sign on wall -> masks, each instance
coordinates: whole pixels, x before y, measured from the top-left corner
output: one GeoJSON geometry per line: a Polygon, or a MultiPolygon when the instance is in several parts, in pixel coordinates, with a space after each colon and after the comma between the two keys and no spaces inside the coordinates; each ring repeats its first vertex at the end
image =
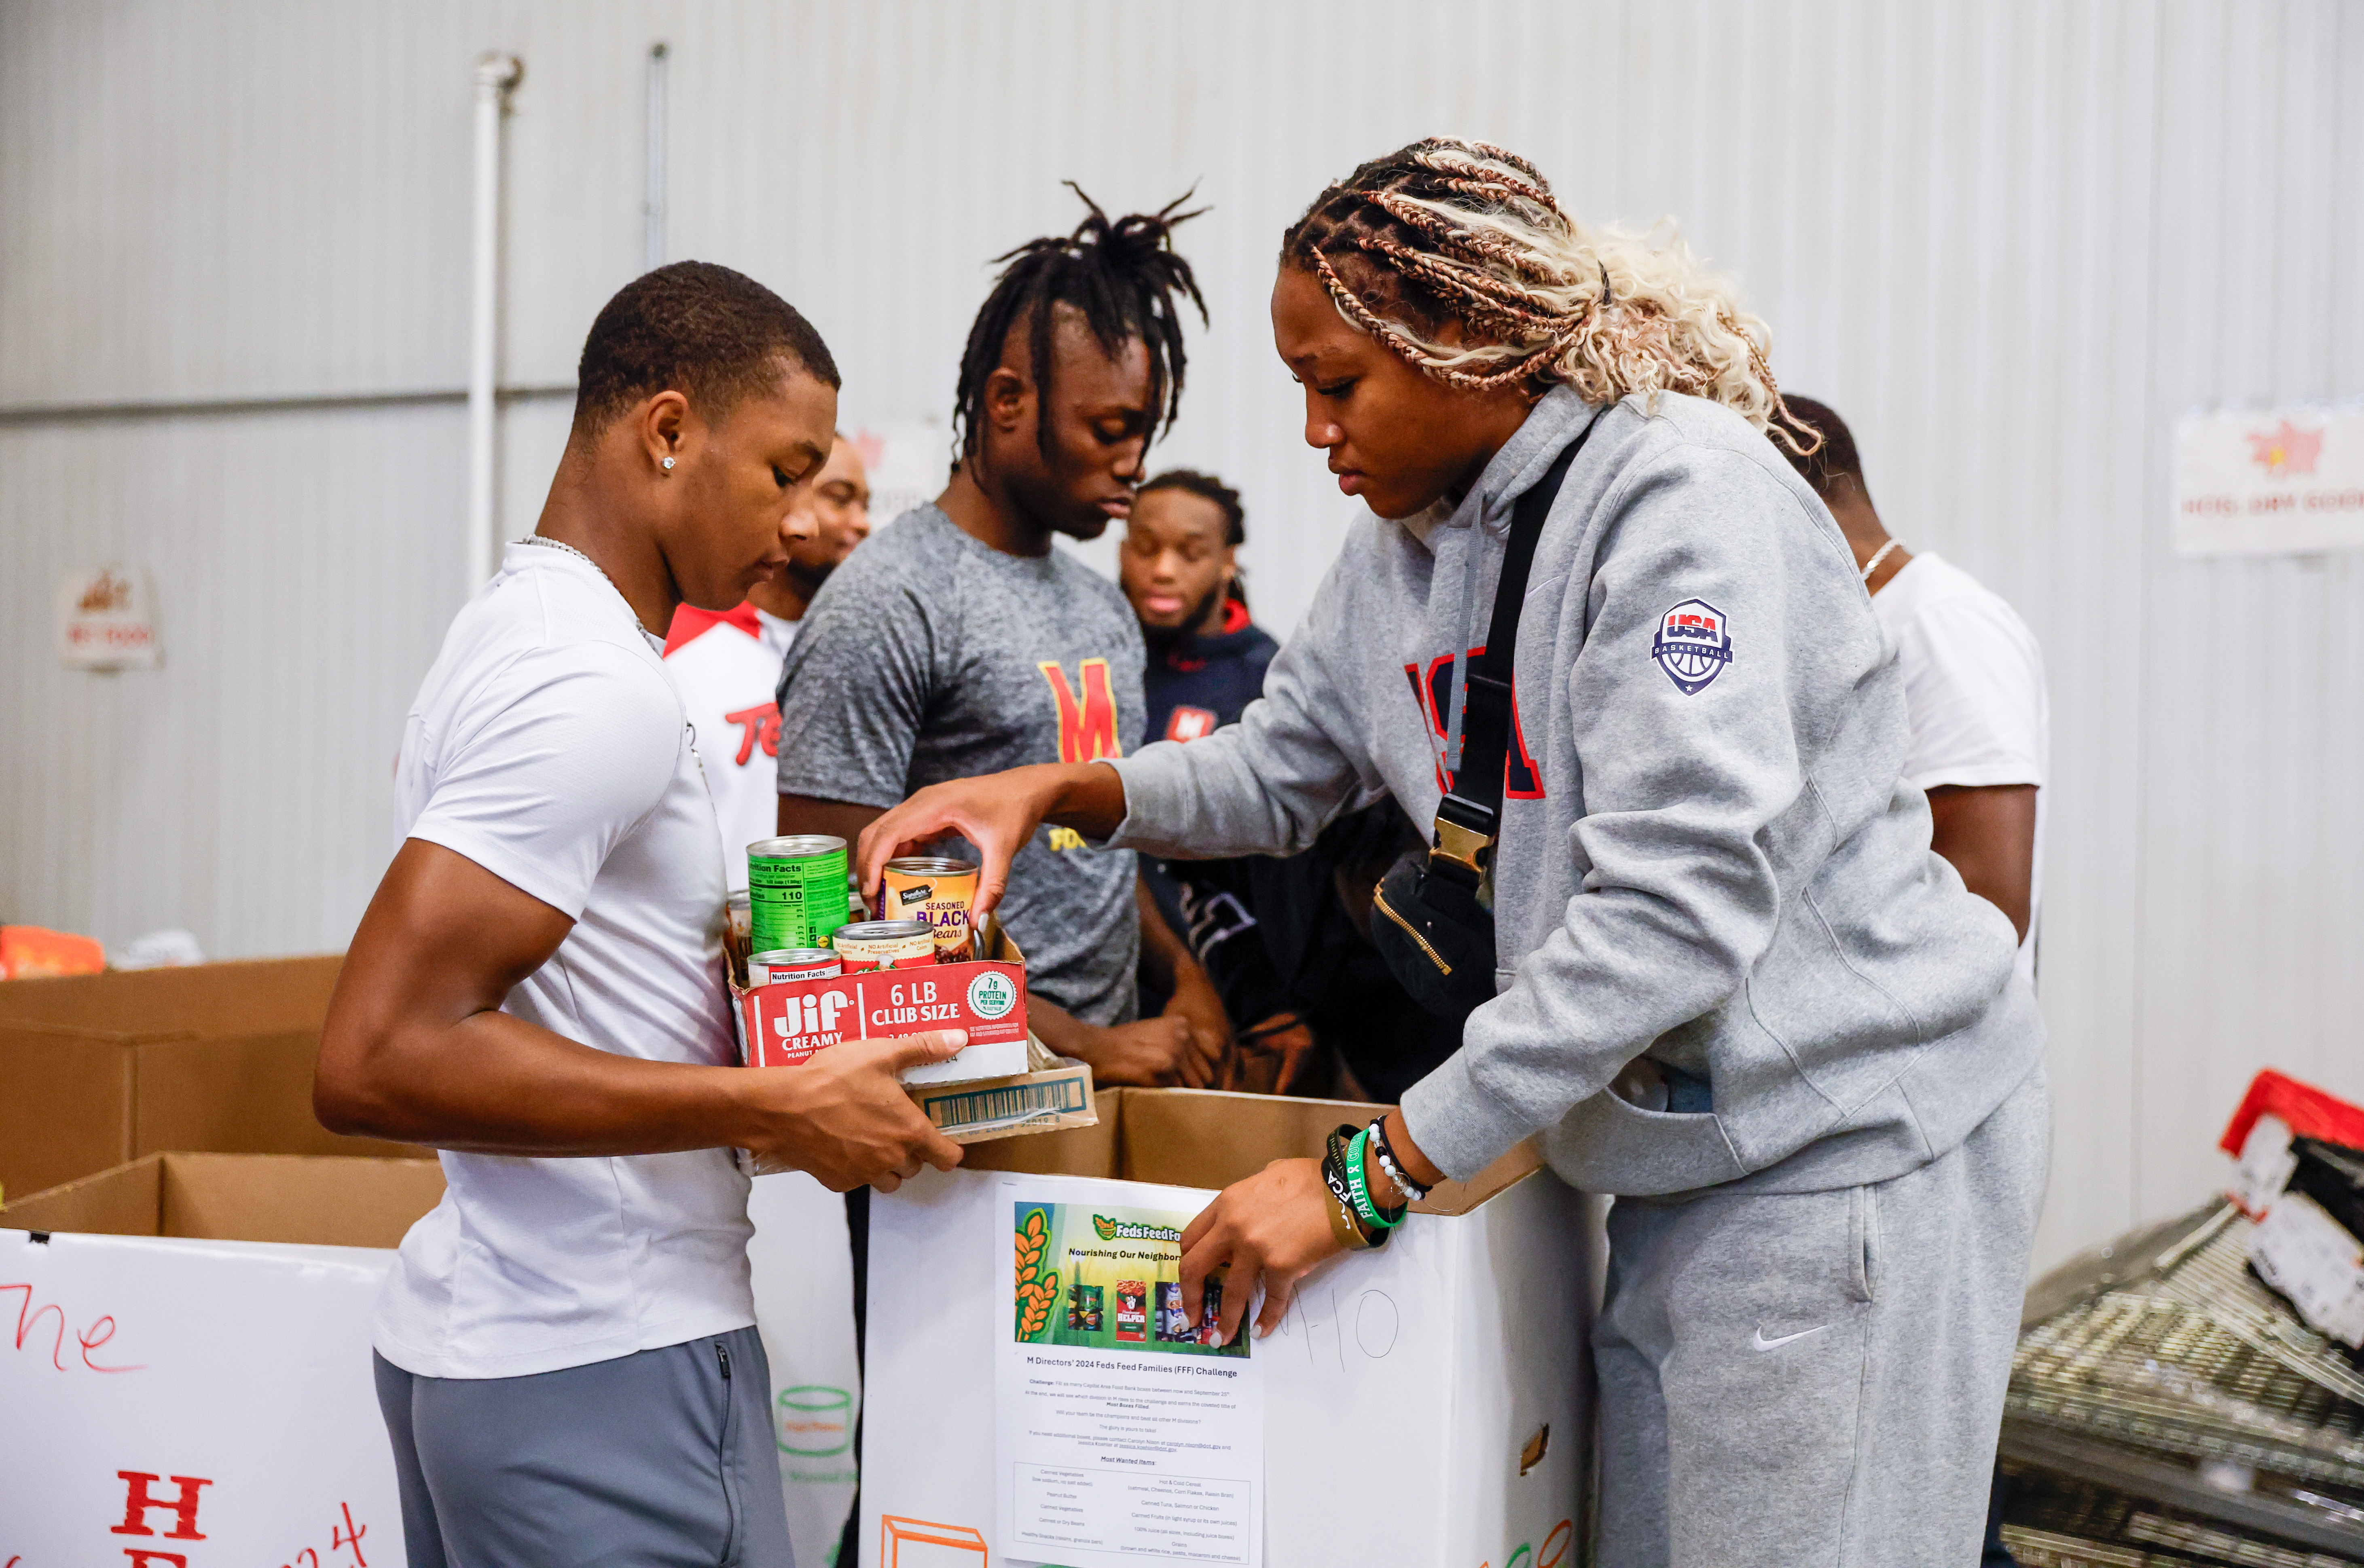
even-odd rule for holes
{"type": "Polygon", "coordinates": [[[96,570],[72,573],[60,584],[56,598],[59,657],[65,667],[97,670],[159,667],[162,658],[154,621],[152,590],[144,571],[112,565],[96,570]]]}
{"type": "Polygon", "coordinates": [[[2180,555],[2305,552],[2364,547],[2364,405],[2299,404],[2250,412],[2202,412],[2187,415],[2177,424],[2173,482],[2174,546],[2180,555]]]}

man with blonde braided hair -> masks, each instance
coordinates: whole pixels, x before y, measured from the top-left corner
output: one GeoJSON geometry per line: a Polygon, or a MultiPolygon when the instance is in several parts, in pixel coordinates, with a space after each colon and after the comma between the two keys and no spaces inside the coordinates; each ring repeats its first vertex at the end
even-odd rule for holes
{"type": "MultiPolygon", "coordinates": [[[[1910,737],[1903,691],[1842,530],[1772,443],[1813,444],[1784,414],[1761,325],[1681,249],[1587,230],[1564,214],[1531,162],[1484,144],[1431,139],[1372,161],[1324,193],[1285,237],[1271,305],[1277,350],[1305,390],[1304,438],[1376,515],[1358,526],[1243,720],[1196,741],[928,789],[871,827],[859,855],[873,869],[899,845],[954,828],[984,850],[983,898],[997,895],[1011,851],[1043,821],[1167,858],[1299,852],[1339,815],[1389,795],[1435,837],[1382,882],[1372,927],[1406,989],[1459,1026],[1460,1047],[1366,1130],[1317,1160],[1282,1160],[1222,1193],[1184,1233],[1183,1295],[1225,1266],[1221,1329],[1228,1334],[1262,1284],[1259,1329],[1277,1328],[1301,1278],[1344,1248],[1381,1244],[1428,1185],[1471,1176],[1530,1136],[1571,1184],[1613,1195],[1607,1298],[1592,1337],[1602,1408],[1600,1562],[1621,1567],[1954,1568],[1975,1561],[2049,1135],[2041,1028],[2010,920],[1931,851],[1928,803],[1901,775],[1910,737]]],[[[1365,1444],[1380,1483],[1391,1447],[1365,1444]]]]}

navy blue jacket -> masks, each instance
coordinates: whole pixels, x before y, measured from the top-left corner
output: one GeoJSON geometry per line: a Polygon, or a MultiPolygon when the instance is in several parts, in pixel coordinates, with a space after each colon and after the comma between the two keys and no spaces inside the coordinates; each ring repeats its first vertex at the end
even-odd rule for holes
{"type": "Polygon", "coordinates": [[[1279,648],[1269,635],[1250,622],[1245,606],[1234,600],[1227,602],[1228,617],[1221,631],[1212,636],[1188,635],[1160,651],[1153,642],[1143,671],[1147,724],[1140,743],[1161,740],[1192,740],[1239,719],[1246,706],[1261,693],[1266,672],[1279,648]]]}

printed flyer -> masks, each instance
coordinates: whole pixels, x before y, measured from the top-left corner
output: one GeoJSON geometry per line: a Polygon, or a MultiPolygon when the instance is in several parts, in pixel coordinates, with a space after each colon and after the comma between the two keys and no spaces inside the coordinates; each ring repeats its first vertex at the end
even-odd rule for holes
{"type": "Polygon", "coordinates": [[[1004,1558],[1087,1568],[1164,1562],[1262,1567],[1264,1394],[1262,1373],[1244,1330],[1229,1345],[1217,1342],[1211,1315],[1197,1321],[1179,1297],[1180,1235],[1195,1210],[1138,1207],[1139,1187],[1072,1179],[1012,1177],[1001,1184],[996,1221],[1009,1226],[1011,1296],[997,1363],[997,1518],[1004,1558]],[[1133,1202],[1094,1203],[1093,1188],[1133,1202]]]}

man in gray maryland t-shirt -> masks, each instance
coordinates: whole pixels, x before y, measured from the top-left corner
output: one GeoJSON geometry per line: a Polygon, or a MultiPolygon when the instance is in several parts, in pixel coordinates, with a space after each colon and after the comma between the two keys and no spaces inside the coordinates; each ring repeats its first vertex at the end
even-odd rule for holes
{"type": "MultiPolygon", "coordinates": [[[[1128,516],[1150,440],[1176,411],[1185,363],[1178,310],[1198,298],[1188,263],[1170,248],[1171,212],[1110,219],[1096,207],[1072,234],[1032,240],[1012,251],[975,321],[962,359],[954,417],[958,457],[942,494],[856,550],[813,601],[782,677],[779,830],[856,837],[886,809],[922,786],[1021,765],[1116,757],[1143,722],[1141,635],[1121,592],[1054,543],[1095,538],[1128,516]]],[[[1071,832],[1041,832],[1016,860],[998,911],[1028,957],[1031,1026],[1052,1050],[1089,1062],[1100,1084],[1204,1086],[1213,1081],[1229,1037],[1220,1008],[1173,1004],[1160,1018],[1135,1018],[1134,968],[1142,961],[1133,857],[1088,848],[1071,832]]],[[[1163,949],[1146,959],[1156,971],[1171,961],[1163,949]]]]}
{"type": "MultiPolygon", "coordinates": [[[[780,792],[885,808],[927,784],[1038,762],[1115,758],[1143,723],[1143,645],[1134,617],[1118,587],[1061,549],[1036,557],[1007,554],[966,535],[932,503],[914,508],[853,553],[816,595],[786,662],[781,691],[780,792]]],[[[1016,859],[1000,916],[1028,957],[1030,989],[1090,1024],[1111,1025],[1132,1018],[1138,932],[1133,917],[1135,865],[1131,852],[1093,851],[1065,829],[1042,828],[1016,859]]]]}
{"type": "MultiPolygon", "coordinates": [[[[1120,591],[1056,549],[1055,537],[1091,539],[1128,515],[1149,443],[1177,409],[1185,363],[1180,316],[1184,302],[1203,306],[1188,264],[1170,246],[1178,205],[1111,221],[1096,205],[1072,234],[1034,239],[1010,251],[967,337],[954,395],[958,461],[935,505],[916,508],[856,550],[815,599],[783,674],[779,829],[854,838],[913,787],[1020,764],[1113,755],[1142,721],[1142,640],[1120,591]]],[[[1132,1018],[1139,933],[1133,857],[1087,849],[1070,834],[1042,832],[1016,857],[999,910],[1029,958],[1030,1026],[1053,1051],[1088,1062],[1098,1084],[1205,1085],[1212,1081],[1229,1033],[1220,1016],[1132,1018]]],[[[859,1358],[866,1296],[867,1189],[847,1194],[859,1358]]],[[[858,1498],[834,1560],[841,1568],[861,1568],[858,1498]]]]}

